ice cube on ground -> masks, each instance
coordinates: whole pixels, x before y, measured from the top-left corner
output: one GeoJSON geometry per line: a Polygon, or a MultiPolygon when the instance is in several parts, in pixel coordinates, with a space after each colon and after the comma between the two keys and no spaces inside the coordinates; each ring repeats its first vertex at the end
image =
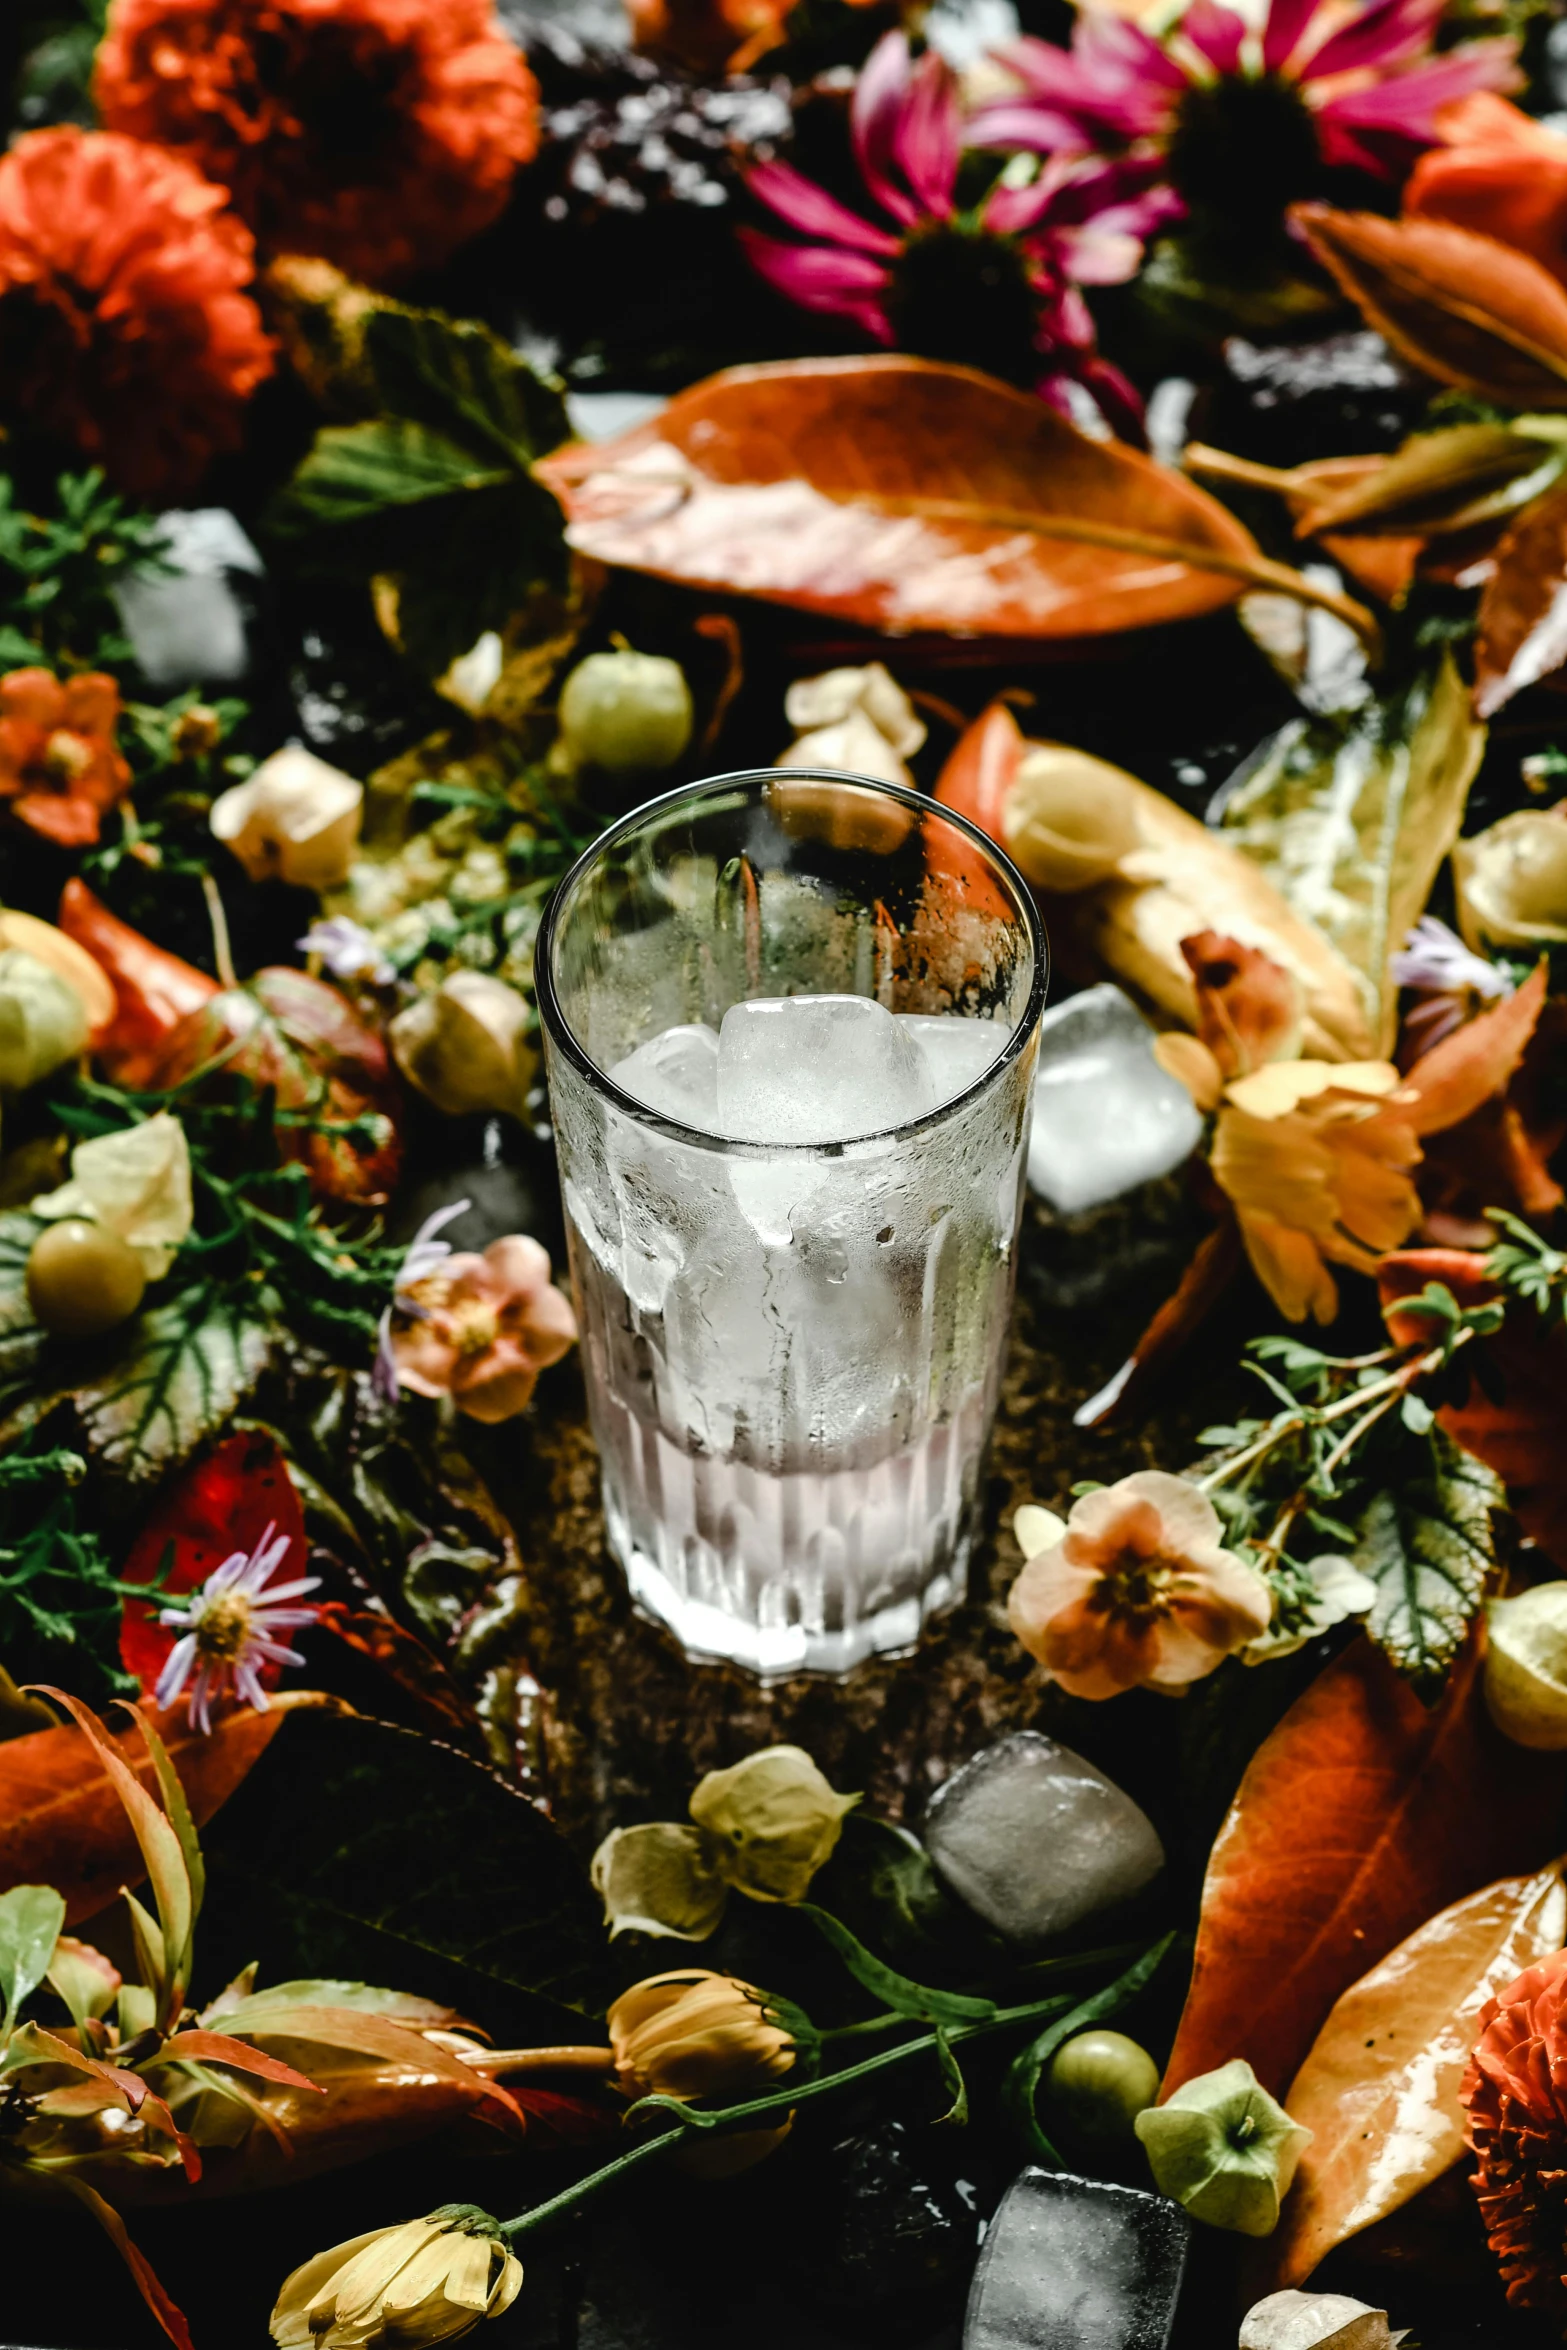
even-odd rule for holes
{"type": "Polygon", "coordinates": [[[954,1015],[895,1014],[895,1021],[919,1045],[936,1091],[931,1106],[947,1101],[966,1091],[993,1062],[1007,1043],[1009,1030],[997,1022],[954,1015]]]}
{"type": "Polygon", "coordinates": [[[948,1887],[995,1930],[1020,1945],[1041,1943],[1142,1890],[1165,1863],[1161,1839],[1142,1809],[1090,1762],[1040,1733],[1029,1731],[1011,1735],[973,1757],[937,1792],[928,1809],[922,1835],[933,1865],[948,1887]]]}
{"type": "Polygon", "coordinates": [[[1102,1205],[1178,1167],[1197,1148],[1202,1120],[1187,1087],[1160,1067],[1153,1054],[1155,1032],[1122,990],[1107,983],[1089,989],[1042,1015],[1027,1177],[1031,1188],[1058,1214],[1070,1217],[1102,1205]]]}
{"type": "Polygon", "coordinates": [[[912,1122],[933,1106],[926,1059],[917,1042],[888,1010],[869,997],[825,993],[781,998],[758,998],[733,1005],[723,1017],[718,1050],[718,1110],[721,1132],[734,1138],[777,1144],[829,1143],[872,1134],[912,1122]]]}
{"type": "Polygon", "coordinates": [[[671,1026],[610,1067],[609,1076],[621,1089],[660,1114],[705,1132],[717,1131],[717,1083],[719,1040],[717,1032],[705,1023],[671,1026]]]}
{"type": "Polygon", "coordinates": [[[1177,2203],[1149,2192],[1030,2167],[1021,2173],[1004,2195],[988,2229],[967,2304],[962,2350],[1168,2350],[1189,2245],[1191,2224],[1177,2203]]]}

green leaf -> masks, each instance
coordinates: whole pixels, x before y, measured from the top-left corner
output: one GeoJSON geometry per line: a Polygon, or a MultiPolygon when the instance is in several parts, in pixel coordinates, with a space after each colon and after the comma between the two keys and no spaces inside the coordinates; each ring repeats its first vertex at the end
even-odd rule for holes
{"type": "Polygon", "coordinates": [[[886,2008],[912,2018],[935,2023],[956,2024],[988,2019],[997,2012],[994,2001],[941,1991],[917,1983],[891,1969],[869,1952],[838,1919],[810,1902],[791,1905],[815,1925],[843,1961],[851,1975],[886,2008]]]}
{"type": "Polygon", "coordinates": [[[966,2083],[955,2054],[944,2031],[938,2026],[935,2033],[937,2058],[943,2081],[952,2099],[948,2110],[937,2118],[939,2124],[966,2125],[969,2119],[969,2103],[966,2083]]]}
{"type": "Polygon", "coordinates": [[[1471,714],[1469,690],[1446,649],[1434,675],[1394,698],[1332,722],[1295,721],[1285,728],[1229,801],[1222,818],[1226,836],[1259,864],[1293,907],[1328,937],[1358,976],[1370,1033],[1382,1052],[1390,1050],[1396,1029],[1397,994],[1388,965],[1427,902],[1433,882],[1458,833],[1467,795],[1483,753],[1487,731],[1471,714]]]}
{"type": "Polygon", "coordinates": [[[65,1926],[66,1905],[62,1896],[51,1887],[19,1885],[0,1895],[0,2025],[14,2025],[20,2006],[46,1975],[57,1939],[65,1926]]]}
{"type": "Polygon", "coordinates": [[[507,480],[461,510],[449,531],[412,551],[407,568],[392,568],[397,590],[396,639],[409,660],[426,675],[439,676],[489,628],[500,627],[526,609],[542,588],[552,592],[565,578],[559,507],[540,486],[528,479],[507,480]]]}
{"type": "Polygon", "coordinates": [[[540,377],[487,327],[477,321],[453,319],[437,312],[389,308],[375,311],[366,324],[365,353],[383,406],[390,415],[415,421],[520,470],[571,436],[561,391],[540,377]]]}
{"type": "Polygon", "coordinates": [[[365,423],[324,428],[288,484],[267,510],[267,527],[277,536],[294,537],[324,529],[337,531],[378,519],[389,509],[412,507],[495,486],[508,480],[508,469],[491,457],[478,457],[446,436],[410,420],[388,417],[365,423]]]}
{"type": "Polygon", "coordinates": [[[613,1994],[599,1904],[583,1867],[557,1831],[517,1788],[450,1747],[365,1718],[309,1708],[291,1712],[246,1781],[203,1831],[209,1893],[198,1958],[213,1990],[259,1958],[262,1979],[330,1975],[384,1985],[451,2006],[507,2045],[581,2040],[581,2012],[599,2013],[613,1994]]]}
{"type": "Polygon", "coordinates": [[[1502,1479],[1435,1426],[1425,1436],[1403,1440],[1390,1455],[1377,1455],[1380,1484],[1360,1516],[1353,1563],[1377,1585],[1378,1597],[1368,1619],[1368,1630],[1394,1663],[1424,1692],[1438,1688],[1480,1603],[1496,1554],[1491,1515],[1507,1503],[1502,1479]]]}
{"type": "Polygon", "coordinates": [[[271,1351],[273,1328],[254,1311],[265,1295],[244,1296],[211,1283],[200,1283],[141,1315],[131,1328],[126,1349],[100,1378],[76,1392],[76,1405],[86,1445],[105,1463],[131,1482],[151,1479],[174,1467],[226,1421],[258,1379],[271,1351]]]}
{"type": "Polygon", "coordinates": [[[1012,2060],[1002,2083],[1002,2105],[1029,2159],[1051,2169],[1063,2168],[1062,2160],[1040,2126],[1035,2105],[1038,2084],[1047,2064],[1065,2040],[1123,2010],[1149,1985],[1173,1944],[1174,1935],[1167,1935],[1135,1961],[1113,1983],[1052,2020],[1040,2034],[1012,2060]]]}

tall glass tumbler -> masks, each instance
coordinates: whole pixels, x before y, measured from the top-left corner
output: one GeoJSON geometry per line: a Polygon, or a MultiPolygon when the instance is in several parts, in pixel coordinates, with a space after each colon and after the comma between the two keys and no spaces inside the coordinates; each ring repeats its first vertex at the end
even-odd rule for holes
{"type": "MultiPolygon", "coordinates": [[[[1007,1331],[1047,956],[1032,897],[1011,864],[978,830],[917,792],[830,772],[777,770],[721,777],[659,798],[616,823],[574,866],[551,902],[537,943],[537,984],[593,1427],[600,1451],[609,1540],[641,1608],[669,1625],[692,1656],[731,1660],[761,1675],[845,1671],[870,1654],[903,1651],[962,1588],[1007,1331]],[[839,1140],[812,1138],[813,1079],[793,1069],[796,1140],[738,1141],[648,1106],[623,1064],[640,1047],[685,1023],[716,1031],[739,1002],[804,995],[866,996],[923,1024],[902,1032],[951,1051],[953,1093],[925,1114],[878,1129],[875,1085],[865,1091],[866,1133],[839,1140]]],[[[844,1083],[821,1054],[823,1096],[838,1100],[821,1131],[844,1135],[844,1083]]]]}

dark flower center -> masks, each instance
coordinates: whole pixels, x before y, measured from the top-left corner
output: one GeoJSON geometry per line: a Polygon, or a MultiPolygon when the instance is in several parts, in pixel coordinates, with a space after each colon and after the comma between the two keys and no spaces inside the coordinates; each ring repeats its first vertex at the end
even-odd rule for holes
{"type": "Polygon", "coordinates": [[[333,184],[357,185],[387,167],[405,135],[408,103],[417,78],[417,62],[411,51],[345,27],[313,25],[306,40],[293,41],[280,34],[258,34],[253,45],[253,67],[259,90],[293,116],[305,135],[309,173],[333,184]]]}
{"type": "Polygon", "coordinates": [[[1236,242],[1259,241],[1276,233],[1286,205],[1312,193],[1319,185],[1323,169],[1314,121],[1297,87],[1276,77],[1223,76],[1210,85],[1193,85],[1178,102],[1167,148],[1170,179],[1195,213],[1207,216],[1207,225],[1236,242]]]}
{"type": "Polygon", "coordinates": [[[948,223],[934,223],[915,229],[894,268],[887,306],[899,350],[930,359],[962,363],[1011,382],[1031,384],[1042,370],[1036,343],[1039,299],[1029,281],[1025,257],[1014,243],[986,231],[948,223]]]}

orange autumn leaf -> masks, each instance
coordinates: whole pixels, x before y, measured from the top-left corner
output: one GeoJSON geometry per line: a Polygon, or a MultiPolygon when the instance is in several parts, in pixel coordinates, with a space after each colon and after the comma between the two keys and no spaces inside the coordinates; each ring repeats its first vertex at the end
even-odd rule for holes
{"type": "Polygon", "coordinates": [[[1007,805],[1027,744],[1012,709],[1005,701],[991,703],[965,730],[945,760],[934,794],[938,801],[964,815],[993,839],[1004,844],[1007,805]]]}
{"type": "Polygon", "coordinates": [[[1497,546],[1493,571],[1482,587],[1478,610],[1474,697],[1477,714],[1489,720],[1520,690],[1558,672],[1567,661],[1567,489],[1561,489],[1527,507],[1497,546]]]}
{"type": "Polygon", "coordinates": [[[219,993],[219,983],[119,920],[77,877],[65,884],[58,913],[59,930],[94,959],[114,989],[117,1007],[111,1023],[94,1034],[93,1050],[107,1076],[132,1089],[145,1086],[165,1041],[178,1023],[219,993]]]}
{"type": "Polygon", "coordinates": [[[1525,1968],[1560,1948],[1567,1937],[1567,1896],[1559,1864],[1535,1874],[1504,1879],[1466,1897],[1424,1924],[1339,1998],[1285,2099],[1291,2118],[1313,2133],[1267,2254],[1268,2290],[1301,2284],[1335,2246],[1398,2210],[1458,2160],[1463,2150],[1463,2115],[1457,2099],[1482,2006],[1525,1968]]]}
{"type": "Polygon", "coordinates": [[[1209,612],[1234,601],[1263,558],[1247,530],[1192,481],[1115,442],[1091,441],[1039,400],[966,368],[892,356],[776,362],[727,370],[678,394],[655,419],[605,444],[567,446],[535,467],[566,509],[569,544],[592,558],[713,592],[750,595],[890,632],[1051,640],[1104,634],[1209,612]],[[1119,546],[1037,534],[1017,520],[1020,512],[1139,541],[1119,546]]]}
{"type": "Polygon", "coordinates": [[[1485,1712],[1479,1684],[1480,1643],[1472,1638],[1437,1706],[1428,1709],[1372,1642],[1360,1638],[1307,1689],[1253,1757],[1211,1855],[1202,1900],[1192,1981],[1162,2093],[1239,2056],[1248,2059],[1265,2088],[1282,2096],[1338,1998],[1353,1982],[1436,1912],[1505,1872],[1537,1869],[1553,1848],[1567,1775],[1567,1757],[1532,1755],[1507,1743],[1485,1712]]]}
{"type": "Polygon", "coordinates": [[[1398,221],[1309,202],[1292,207],[1290,216],[1315,255],[1366,318],[1403,357],[1443,382],[1517,409],[1567,408],[1567,292],[1538,262],[1490,238],[1424,218],[1398,221]]]}
{"type": "Polygon", "coordinates": [[[1456,1126],[1494,1095],[1504,1090],[1517,1068],[1546,1002],[1547,967],[1543,959],[1522,986],[1441,1040],[1414,1065],[1407,1078],[1417,1097],[1411,1116],[1416,1133],[1425,1136],[1456,1126]]]}
{"type": "MultiPolygon", "coordinates": [[[[77,1728],[60,1726],[0,1743],[0,1890],[26,1883],[53,1885],[66,1899],[68,1926],[97,1914],[126,1886],[138,1885],[145,1871],[130,1822],[107,1773],[94,1761],[88,1741],[77,1728]]],[[[181,1713],[159,1718],[159,1730],[184,1788],[193,1819],[200,1827],[221,1808],[263,1754],[293,1706],[335,1703],[313,1691],[275,1695],[266,1714],[247,1709],[219,1718],[208,1736],[192,1729],[181,1713]]],[[[152,1762],[138,1742],[125,1748],[125,1759],[151,1795],[158,1794],[152,1762]]]]}

